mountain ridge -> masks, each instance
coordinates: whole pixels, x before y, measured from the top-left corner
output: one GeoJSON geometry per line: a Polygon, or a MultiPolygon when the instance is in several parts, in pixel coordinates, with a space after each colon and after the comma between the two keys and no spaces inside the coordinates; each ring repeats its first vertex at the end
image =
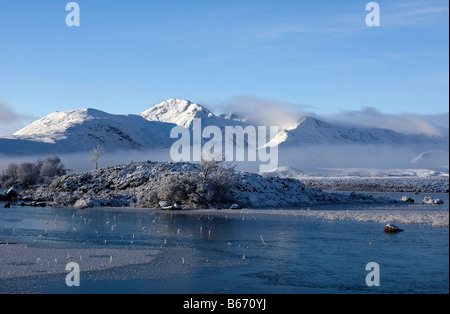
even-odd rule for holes
{"type": "MultiPolygon", "coordinates": [[[[234,126],[241,125],[245,127],[253,124],[244,119],[238,120],[232,119],[233,115],[227,114],[216,115],[204,106],[182,99],[173,98],[162,102],[140,113],[134,114],[112,114],[92,108],[54,112],[38,120],[9,136],[0,137],[0,154],[7,155],[32,155],[38,153],[67,153],[89,151],[98,145],[102,145],[106,151],[129,150],[139,150],[169,148],[176,139],[170,139],[170,132],[174,126],[181,126],[191,130],[193,126],[193,119],[201,119],[202,127],[213,125],[217,126],[223,130],[225,126],[234,126]]],[[[299,148],[306,146],[329,145],[371,145],[375,144],[394,145],[412,144],[418,146],[448,144],[445,139],[424,135],[411,135],[399,133],[388,129],[347,127],[324,121],[314,117],[304,116],[299,119],[297,124],[286,127],[281,127],[277,135],[266,146],[293,147],[299,148]]]]}
{"type": "Polygon", "coordinates": [[[283,129],[278,133],[277,137],[273,139],[271,145],[292,146],[315,145],[354,145],[369,144],[373,145],[380,144],[394,145],[399,144],[419,144],[423,142],[434,142],[438,143],[445,139],[439,137],[422,134],[403,134],[389,129],[369,127],[353,127],[343,126],[320,120],[314,117],[306,116],[302,116],[295,125],[283,129]]]}

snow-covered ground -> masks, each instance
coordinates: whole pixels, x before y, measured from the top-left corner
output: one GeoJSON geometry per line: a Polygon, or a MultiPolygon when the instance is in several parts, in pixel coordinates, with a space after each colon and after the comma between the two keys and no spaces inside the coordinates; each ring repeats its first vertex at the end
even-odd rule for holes
{"type": "MultiPolygon", "coordinates": [[[[197,176],[201,170],[197,164],[188,163],[158,162],[146,161],[108,167],[94,171],[71,174],[56,178],[50,184],[43,184],[34,189],[23,191],[20,195],[58,207],[75,206],[84,208],[101,206],[124,207],[122,206],[142,207],[152,191],[158,188],[167,176],[171,176],[177,183],[191,176],[197,176]]],[[[264,176],[255,173],[241,172],[234,172],[233,177],[234,184],[228,191],[228,203],[212,202],[209,206],[222,208],[236,204],[241,208],[283,208],[309,206],[328,204],[366,204],[381,203],[388,204],[395,201],[381,197],[377,198],[359,193],[355,194],[331,193],[308,188],[299,179],[264,176]]],[[[198,192],[203,193],[208,191],[198,192]]]]}
{"type": "Polygon", "coordinates": [[[406,192],[448,193],[449,189],[449,175],[447,172],[424,169],[381,169],[359,168],[327,168],[319,169],[313,172],[310,171],[306,172],[290,167],[281,167],[276,170],[265,174],[267,176],[277,176],[287,178],[293,178],[301,180],[307,187],[318,188],[325,190],[356,191],[406,192]]]}

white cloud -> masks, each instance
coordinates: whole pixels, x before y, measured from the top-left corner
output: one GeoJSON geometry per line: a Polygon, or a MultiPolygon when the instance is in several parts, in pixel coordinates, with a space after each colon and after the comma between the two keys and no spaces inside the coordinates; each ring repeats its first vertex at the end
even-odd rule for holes
{"type": "Polygon", "coordinates": [[[367,107],[360,110],[350,110],[324,116],[325,119],[331,122],[342,124],[367,127],[372,127],[390,129],[394,131],[406,134],[424,134],[436,136],[443,136],[448,135],[449,124],[448,123],[449,113],[430,115],[411,113],[390,114],[384,113],[373,107],[367,107]]]}
{"type": "Polygon", "coordinates": [[[346,126],[353,126],[371,128],[383,128],[406,134],[425,134],[435,136],[448,136],[449,128],[449,113],[435,114],[429,115],[414,113],[404,113],[394,114],[384,113],[373,107],[366,107],[359,110],[346,110],[335,113],[325,114],[320,115],[313,112],[311,108],[305,105],[301,106],[293,103],[273,100],[266,100],[250,96],[235,96],[230,99],[215,106],[214,107],[223,113],[233,113],[240,117],[246,117],[248,121],[261,125],[270,125],[287,126],[295,124],[303,116],[312,116],[333,123],[346,126]]]}
{"type": "Polygon", "coordinates": [[[30,120],[34,120],[34,118],[21,114],[17,112],[8,104],[4,101],[0,99],[0,136],[5,135],[9,135],[17,131],[25,126],[30,120]]]}
{"type": "Polygon", "coordinates": [[[279,125],[279,126],[295,124],[302,115],[306,115],[306,111],[302,110],[307,106],[301,106],[287,102],[272,100],[266,100],[251,96],[247,96],[240,95],[231,97],[229,100],[215,106],[214,107],[219,109],[222,113],[233,113],[240,117],[245,117],[250,122],[260,125],[279,125]]]}
{"type": "Polygon", "coordinates": [[[446,20],[448,25],[448,11],[449,13],[448,1],[435,1],[431,3],[427,1],[409,1],[405,2],[401,2],[396,5],[387,6],[387,8],[383,17],[386,25],[399,26],[411,26],[427,24],[432,24],[442,22],[446,20]]]}

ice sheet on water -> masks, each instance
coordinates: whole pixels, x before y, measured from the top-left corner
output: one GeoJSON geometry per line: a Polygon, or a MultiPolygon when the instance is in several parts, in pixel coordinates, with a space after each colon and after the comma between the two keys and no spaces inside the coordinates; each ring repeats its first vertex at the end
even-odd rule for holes
{"type": "Polygon", "coordinates": [[[115,267],[145,264],[153,261],[158,253],[158,250],[136,249],[91,248],[85,249],[70,249],[30,247],[22,244],[10,244],[4,243],[0,245],[0,279],[41,275],[68,273],[66,269],[66,265],[71,262],[79,263],[80,268],[84,271],[93,271],[109,269],[115,267]]]}
{"type": "Polygon", "coordinates": [[[394,209],[383,209],[355,210],[284,210],[280,209],[266,210],[241,210],[237,212],[234,210],[208,211],[209,215],[219,214],[228,216],[237,215],[251,216],[264,215],[291,216],[331,220],[335,221],[340,220],[350,220],[364,222],[377,222],[385,224],[389,223],[408,224],[421,224],[436,227],[449,227],[449,210],[416,210],[394,209]]]}
{"type": "Polygon", "coordinates": [[[370,222],[391,223],[393,222],[401,224],[420,224],[429,225],[435,227],[449,227],[449,211],[431,211],[427,212],[415,211],[386,211],[382,210],[378,211],[369,210],[365,211],[350,211],[308,211],[304,214],[311,217],[332,220],[352,220],[364,222],[370,222]]]}

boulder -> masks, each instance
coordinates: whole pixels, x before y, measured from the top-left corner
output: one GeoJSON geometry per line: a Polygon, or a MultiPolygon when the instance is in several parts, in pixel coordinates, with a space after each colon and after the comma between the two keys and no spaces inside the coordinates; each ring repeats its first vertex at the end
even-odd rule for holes
{"type": "Polygon", "coordinates": [[[4,206],[4,208],[10,208],[11,206],[11,204],[10,203],[6,203],[4,206]]]}
{"type": "Polygon", "coordinates": [[[19,195],[19,194],[14,187],[10,187],[6,193],[6,196],[11,199],[14,199],[18,197],[19,195]]]}
{"type": "Polygon", "coordinates": [[[423,201],[422,202],[423,204],[432,205],[443,205],[444,203],[441,199],[437,198],[438,199],[433,199],[430,197],[424,197],[423,201]]]}
{"type": "Polygon", "coordinates": [[[160,201],[159,204],[161,208],[167,207],[171,206],[171,203],[167,201],[160,201]]]}
{"type": "Polygon", "coordinates": [[[423,201],[421,202],[424,204],[433,204],[433,201],[431,197],[424,197],[423,201]]]}
{"type": "Polygon", "coordinates": [[[172,206],[170,202],[166,201],[160,201],[159,204],[161,208],[161,209],[166,210],[181,210],[182,208],[180,204],[174,203],[172,206]]]}
{"type": "Polygon", "coordinates": [[[99,200],[87,198],[85,199],[79,199],[75,202],[74,207],[82,209],[97,207],[99,207],[101,206],[101,202],[99,200]]]}
{"type": "Polygon", "coordinates": [[[174,209],[178,210],[182,209],[181,205],[180,205],[176,203],[174,203],[173,208],[174,209]]]}
{"type": "Polygon", "coordinates": [[[404,196],[400,199],[404,202],[410,203],[414,203],[415,202],[413,198],[412,200],[412,198],[407,196],[404,196]]]}
{"type": "Polygon", "coordinates": [[[238,204],[234,203],[235,204],[232,204],[230,208],[233,209],[240,209],[240,206],[238,204]]]}
{"type": "Polygon", "coordinates": [[[387,224],[384,228],[383,230],[386,232],[401,232],[405,230],[401,229],[395,225],[393,224],[387,224]]]}
{"type": "Polygon", "coordinates": [[[44,202],[38,202],[35,201],[31,202],[30,206],[37,207],[45,207],[48,205],[44,202]]]}
{"type": "Polygon", "coordinates": [[[9,201],[17,199],[19,196],[19,194],[17,190],[12,187],[6,191],[1,194],[0,195],[0,200],[3,201],[9,201]]]}

